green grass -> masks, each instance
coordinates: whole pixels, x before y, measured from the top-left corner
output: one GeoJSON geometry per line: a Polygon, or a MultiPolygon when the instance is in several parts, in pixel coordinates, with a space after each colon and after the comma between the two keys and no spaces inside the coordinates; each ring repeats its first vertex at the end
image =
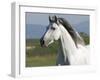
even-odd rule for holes
{"type": "Polygon", "coordinates": [[[53,66],[57,63],[55,62],[56,60],[56,55],[46,55],[42,56],[35,56],[27,57],[26,60],[26,67],[36,67],[39,66],[37,67],[42,66],[53,66]]]}
{"type": "Polygon", "coordinates": [[[26,46],[36,46],[34,47],[36,48],[32,49],[27,50],[26,48],[26,67],[30,67],[43,66],[53,66],[57,63],[55,62],[56,60],[57,50],[58,46],[58,42],[56,42],[51,45],[47,48],[42,48],[40,45],[39,39],[29,39],[27,40],[26,41],[26,46]]]}
{"type": "Polygon", "coordinates": [[[90,44],[90,40],[89,35],[85,34],[87,33],[81,32],[80,33],[80,34],[84,41],[86,45],[90,44]]]}
{"type": "Polygon", "coordinates": [[[50,54],[48,55],[55,54],[56,54],[58,46],[58,43],[56,42],[51,45],[47,48],[44,48],[40,46],[40,44],[39,39],[30,39],[32,40],[27,40],[26,45],[27,46],[35,46],[35,48],[33,49],[26,50],[26,55],[29,56],[35,56],[46,55],[50,54]]]}

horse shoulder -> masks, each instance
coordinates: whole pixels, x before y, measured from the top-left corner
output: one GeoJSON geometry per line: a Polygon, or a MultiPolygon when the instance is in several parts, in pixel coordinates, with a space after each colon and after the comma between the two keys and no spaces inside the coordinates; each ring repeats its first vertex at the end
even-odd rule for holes
{"type": "Polygon", "coordinates": [[[78,45],[78,46],[76,57],[79,65],[80,64],[88,64],[89,63],[89,59],[88,61],[89,57],[90,50],[89,49],[89,44],[88,46],[78,45]]]}

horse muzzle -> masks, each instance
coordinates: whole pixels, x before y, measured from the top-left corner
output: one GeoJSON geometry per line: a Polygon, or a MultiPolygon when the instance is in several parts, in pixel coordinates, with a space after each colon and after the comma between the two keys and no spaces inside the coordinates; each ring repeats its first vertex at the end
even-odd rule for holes
{"type": "Polygon", "coordinates": [[[40,40],[40,43],[41,47],[47,47],[45,44],[45,42],[42,37],[40,40]]]}

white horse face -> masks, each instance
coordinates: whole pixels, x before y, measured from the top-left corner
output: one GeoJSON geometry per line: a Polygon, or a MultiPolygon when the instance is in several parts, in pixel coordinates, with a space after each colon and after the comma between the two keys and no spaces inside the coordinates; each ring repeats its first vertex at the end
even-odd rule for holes
{"type": "Polygon", "coordinates": [[[47,28],[47,29],[44,35],[40,40],[41,46],[44,46],[42,45],[47,46],[54,42],[54,41],[59,39],[61,35],[61,33],[58,21],[57,22],[57,17],[55,16],[51,18],[49,17],[50,24],[49,25],[47,28]]]}

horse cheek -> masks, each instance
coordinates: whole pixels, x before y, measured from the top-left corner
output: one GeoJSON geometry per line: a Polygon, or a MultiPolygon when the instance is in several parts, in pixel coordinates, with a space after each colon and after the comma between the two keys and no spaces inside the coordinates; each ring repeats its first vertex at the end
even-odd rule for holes
{"type": "Polygon", "coordinates": [[[55,34],[55,40],[58,40],[60,36],[60,34],[61,33],[57,32],[55,34]]]}

